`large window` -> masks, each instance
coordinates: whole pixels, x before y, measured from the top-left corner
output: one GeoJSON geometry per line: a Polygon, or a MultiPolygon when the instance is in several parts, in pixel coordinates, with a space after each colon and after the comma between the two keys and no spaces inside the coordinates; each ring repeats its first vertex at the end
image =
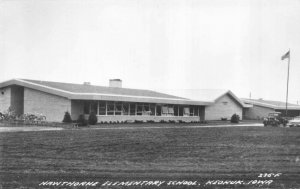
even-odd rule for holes
{"type": "Polygon", "coordinates": [[[188,107],[184,107],[184,112],[183,116],[190,116],[190,108],[188,107]]]}
{"type": "Polygon", "coordinates": [[[106,102],[104,101],[100,101],[99,104],[99,115],[106,115],[106,102]]]}
{"type": "Polygon", "coordinates": [[[150,104],[150,115],[154,116],[155,114],[155,104],[150,104]]]}
{"type": "Polygon", "coordinates": [[[129,103],[123,103],[123,115],[129,115],[129,103]]]}
{"type": "Polygon", "coordinates": [[[143,115],[143,104],[141,103],[137,103],[137,115],[143,115]]]}
{"type": "Polygon", "coordinates": [[[156,116],[161,116],[162,114],[162,110],[161,105],[157,105],[156,108],[156,116]]]}
{"type": "Polygon", "coordinates": [[[114,115],[114,102],[107,102],[107,115],[114,115]]]}
{"type": "Polygon", "coordinates": [[[196,106],[194,108],[194,116],[199,116],[199,108],[200,107],[196,106]]]}
{"type": "Polygon", "coordinates": [[[179,115],[179,109],[178,105],[175,105],[174,108],[174,115],[177,116],[179,115]]]}
{"type": "Polygon", "coordinates": [[[179,106],[179,116],[183,116],[184,114],[184,107],[183,106],[179,106]]]}
{"type": "Polygon", "coordinates": [[[123,110],[122,109],[122,102],[115,102],[115,115],[122,115],[123,110]]]}
{"type": "Polygon", "coordinates": [[[130,111],[130,115],[136,115],[136,104],[134,103],[130,103],[129,105],[130,111]]]}

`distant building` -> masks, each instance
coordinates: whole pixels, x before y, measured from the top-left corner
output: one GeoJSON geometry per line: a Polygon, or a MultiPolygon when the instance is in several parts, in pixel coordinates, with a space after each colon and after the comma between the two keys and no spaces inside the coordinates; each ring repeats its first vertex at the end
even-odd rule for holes
{"type": "Polygon", "coordinates": [[[105,87],[92,85],[88,82],[81,84],[63,83],[59,82],[41,81],[22,79],[14,79],[0,83],[0,112],[6,111],[10,107],[15,110],[17,114],[30,113],[41,113],[45,115],[48,121],[56,121],[61,122],[66,111],[70,112],[72,119],[76,120],[81,113],[87,116],[92,112],[97,114],[99,122],[134,121],[134,120],[147,121],[151,120],[157,122],[162,120],[167,121],[171,120],[188,122],[205,120],[205,106],[210,105],[210,102],[192,100],[149,90],[145,90],[122,88],[122,81],[119,79],[110,80],[110,87],[105,87]]]}
{"type": "Polygon", "coordinates": [[[206,106],[205,111],[205,119],[208,120],[218,120],[225,119],[230,120],[231,116],[234,114],[240,115],[240,119],[243,119],[243,108],[249,107],[249,106],[243,103],[234,93],[229,90],[219,89],[187,89],[185,90],[180,90],[172,91],[175,93],[180,95],[181,96],[198,101],[202,101],[210,103],[210,105],[206,106]]]}
{"type": "MultiPolygon", "coordinates": [[[[245,98],[241,99],[245,104],[253,106],[250,108],[245,108],[243,113],[244,115],[243,116],[247,119],[262,119],[262,118],[267,116],[269,114],[267,113],[276,112],[281,112],[283,116],[285,116],[286,108],[286,103],[284,102],[267,100],[259,99],[248,99],[245,98]]],[[[292,104],[288,103],[288,109],[287,113],[288,113],[287,117],[292,117],[299,116],[300,114],[300,106],[295,104],[292,104]]]]}

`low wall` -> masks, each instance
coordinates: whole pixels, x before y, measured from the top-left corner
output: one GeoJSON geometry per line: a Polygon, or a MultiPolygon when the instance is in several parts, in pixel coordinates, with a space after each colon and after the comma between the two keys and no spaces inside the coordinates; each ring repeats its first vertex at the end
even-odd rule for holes
{"type": "MultiPolygon", "coordinates": [[[[180,122],[178,121],[180,120],[186,122],[191,122],[200,121],[200,118],[197,116],[192,117],[176,116],[123,116],[99,116],[98,114],[97,119],[98,117],[98,122],[120,122],[126,122],[124,121],[134,122],[135,120],[140,121],[146,122],[150,120],[154,120],[152,121],[157,122],[163,121],[162,120],[167,122],[171,120],[172,121],[180,122]]],[[[87,116],[88,118],[88,115],[87,116]]]]}

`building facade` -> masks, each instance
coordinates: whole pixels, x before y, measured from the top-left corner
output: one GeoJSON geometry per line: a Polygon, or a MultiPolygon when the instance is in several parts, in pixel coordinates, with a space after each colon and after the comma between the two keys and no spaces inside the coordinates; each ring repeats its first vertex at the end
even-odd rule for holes
{"type": "Polygon", "coordinates": [[[245,98],[241,100],[247,105],[251,105],[251,107],[249,108],[244,108],[243,114],[246,119],[263,119],[263,118],[268,116],[269,113],[277,112],[281,112],[281,115],[288,117],[291,117],[300,116],[300,106],[295,104],[292,104],[288,103],[287,110],[287,116],[286,113],[286,103],[284,102],[267,100],[259,99],[245,99],[245,98]]]}
{"type": "Polygon", "coordinates": [[[77,119],[79,115],[83,114],[87,117],[92,111],[98,116],[98,122],[103,122],[140,121],[153,121],[157,122],[164,121],[178,121],[191,122],[205,120],[205,107],[211,103],[190,100],[188,99],[148,90],[142,90],[122,88],[121,80],[110,80],[110,87],[95,86],[88,83],[81,84],[77,84],[54,82],[19,79],[15,79],[0,83],[0,112],[4,112],[9,108],[13,109],[19,115],[26,113],[39,113],[45,115],[48,121],[52,121],[61,122],[66,111],[70,113],[73,120],[77,119]]]}

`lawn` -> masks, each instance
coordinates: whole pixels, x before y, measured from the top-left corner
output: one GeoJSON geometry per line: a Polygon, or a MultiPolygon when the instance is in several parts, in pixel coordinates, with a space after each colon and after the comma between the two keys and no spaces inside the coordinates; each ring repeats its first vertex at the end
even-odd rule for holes
{"type": "MultiPolygon", "coordinates": [[[[197,181],[201,186],[191,186],[186,188],[226,188],[230,187],[243,188],[257,188],[257,185],[232,185],[228,186],[214,185],[202,186],[209,180],[236,180],[241,179],[246,181],[253,180],[273,180],[272,184],[260,186],[260,188],[300,188],[300,128],[232,127],[230,128],[201,128],[131,129],[98,130],[92,129],[86,129],[55,131],[29,132],[0,133],[0,188],[86,188],[84,187],[52,187],[38,186],[42,181],[96,181],[100,184],[92,188],[123,188],[119,186],[100,186],[107,181],[119,181],[156,180],[165,181],[176,180],[197,181]],[[260,173],[281,173],[279,177],[258,178],[260,173]]],[[[145,186],[139,186],[135,188],[150,188],[145,186]]],[[[178,189],[184,186],[177,186],[178,189]]],[[[171,188],[175,187],[164,186],[171,188]]]]}

